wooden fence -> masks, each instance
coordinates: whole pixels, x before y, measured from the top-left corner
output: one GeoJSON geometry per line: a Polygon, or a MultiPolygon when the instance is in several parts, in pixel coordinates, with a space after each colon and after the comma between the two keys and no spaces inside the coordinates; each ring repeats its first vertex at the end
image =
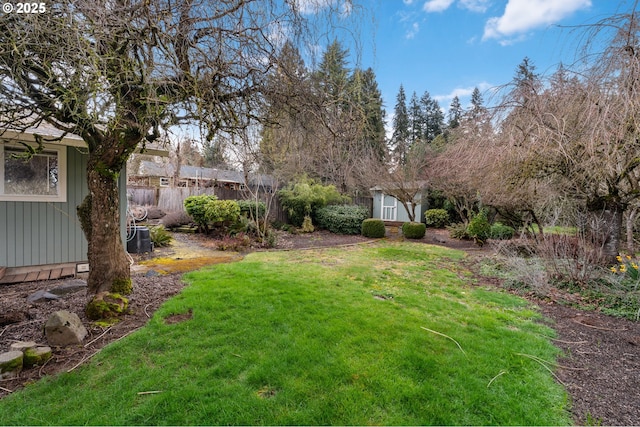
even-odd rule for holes
{"type": "MultiPolygon", "coordinates": [[[[258,194],[252,194],[246,190],[233,190],[225,188],[204,188],[186,187],[164,188],[142,187],[128,187],[127,192],[129,203],[133,205],[152,206],[156,206],[160,209],[166,212],[174,212],[184,210],[184,200],[188,197],[196,195],[215,195],[222,200],[241,200],[257,198],[267,204],[270,218],[273,221],[278,221],[284,223],[288,223],[288,218],[286,213],[279,200],[278,196],[272,193],[259,192],[258,194]]],[[[369,197],[356,197],[353,202],[358,205],[365,206],[369,211],[369,215],[372,216],[373,206],[373,198],[369,197]]]]}

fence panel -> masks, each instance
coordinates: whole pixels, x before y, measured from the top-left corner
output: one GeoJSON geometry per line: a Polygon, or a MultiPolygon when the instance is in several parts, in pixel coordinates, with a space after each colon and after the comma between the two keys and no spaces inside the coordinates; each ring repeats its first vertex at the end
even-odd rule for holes
{"type": "MultiPolygon", "coordinates": [[[[156,206],[166,212],[174,212],[184,210],[184,200],[189,196],[206,194],[209,195],[215,195],[222,200],[233,200],[254,199],[256,196],[250,193],[246,190],[237,190],[225,188],[205,188],[185,187],[163,188],[158,189],[152,188],[142,188],[136,187],[127,189],[130,203],[137,205],[147,205],[156,206]]],[[[277,195],[272,193],[258,192],[257,198],[261,201],[265,202],[269,208],[269,218],[273,221],[277,221],[283,223],[288,223],[288,216],[277,195]]],[[[360,205],[366,207],[369,211],[370,216],[372,216],[373,206],[373,198],[369,197],[356,197],[353,201],[354,204],[360,205]]]]}
{"type": "Polygon", "coordinates": [[[130,204],[142,206],[155,206],[157,202],[156,188],[152,187],[127,187],[127,198],[130,204]]]}

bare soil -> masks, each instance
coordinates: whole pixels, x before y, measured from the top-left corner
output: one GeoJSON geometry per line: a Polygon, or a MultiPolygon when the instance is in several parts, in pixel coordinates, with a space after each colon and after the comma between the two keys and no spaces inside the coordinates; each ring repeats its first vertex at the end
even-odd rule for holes
{"type": "MultiPolygon", "coordinates": [[[[581,311],[564,305],[555,300],[532,300],[540,308],[550,326],[557,331],[556,344],[565,354],[555,372],[557,380],[563,384],[570,395],[573,418],[576,424],[640,425],[640,323],[611,317],[597,312],[581,311]]],[[[34,282],[0,286],[0,315],[16,318],[10,323],[0,324],[0,352],[7,351],[14,341],[35,341],[46,346],[42,327],[50,314],[59,310],[67,310],[77,313],[90,332],[83,346],[63,349],[55,348],[53,357],[44,365],[23,371],[17,379],[0,381],[0,398],[41,377],[75,369],[87,361],[104,346],[125,336],[145,325],[155,310],[167,299],[180,292],[185,285],[180,279],[181,273],[134,275],[134,291],[130,299],[130,313],[124,316],[121,322],[109,327],[97,327],[87,319],[82,310],[88,298],[83,290],[56,300],[36,304],[27,302],[27,297],[37,291],[57,287],[62,281],[34,282]]],[[[359,236],[346,236],[323,232],[316,232],[309,234],[279,233],[277,250],[289,250],[316,247],[348,245],[372,240],[359,236]]],[[[469,252],[466,262],[471,267],[482,255],[491,253],[491,246],[479,248],[471,242],[450,239],[445,230],[429,230],[421,242],[451,247],[469,252]]],[[[176,235],[176,240],[210,250],[216,246],[201,235],[176,235]]],[[[478,276],[478,284],[484,286],[496,285],[492,281],[478,276]]],[[[156,251],[151,257],[171,255],[171,249],[156,251]]],[[[401,238],[392,229],[387,238],[401,238]]],[[[138,262],[150,256],[135,256],[138,262]]]]}

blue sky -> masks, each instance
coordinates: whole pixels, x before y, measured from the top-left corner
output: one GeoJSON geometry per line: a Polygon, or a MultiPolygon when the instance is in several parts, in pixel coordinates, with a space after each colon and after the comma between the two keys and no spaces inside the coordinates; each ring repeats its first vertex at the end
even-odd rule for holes
{"type": "MultiPolygon", "coordinates": [[[[400,84],[404,86],[408,100],[414,91],[420,96],[427,90],[446,111],[454,95],[458,95],[465,108],[474,87],[478,87],[483,93],[485,104],[490,104],[491,88],[509,83],[513,78],[516,67],[528,56],[540,74],[551,74],[560,62],[571,64],[576,58],[576,33],[565,27],[593,23],[619,11],[629,10],[630,0],[379,0],[372,0],[376,34],[374,42],[365,42],[360,67],[365,68],[372,67],[375,72],[389,118],[392,114],[400,84]]],[[[360,35],[366,38],[372,34],[365,28],[360,35]]]]}

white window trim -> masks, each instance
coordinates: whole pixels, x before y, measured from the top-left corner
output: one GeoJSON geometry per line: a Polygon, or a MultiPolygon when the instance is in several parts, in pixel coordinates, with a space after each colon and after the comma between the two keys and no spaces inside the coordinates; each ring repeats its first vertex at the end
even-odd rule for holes
{"type": "Polygon", "coordinates": [[[169,187],[170,185],[170,178],[168,177],[160,177],[159,180],[159,186],[162,187],[169,187]]]}
{"type": "Polygon", "coordinates": [[[0,201],[38,202],[59,202],[63,203],[67,201],[67,146],[55,145],[44,144],[44,150],[56,152],[58,159],[58,195],[28,195],[4,194],[4,173],[5,147],[16,148],[20,148],[22,145],[9,143],[0,143],[0,201]]]}

